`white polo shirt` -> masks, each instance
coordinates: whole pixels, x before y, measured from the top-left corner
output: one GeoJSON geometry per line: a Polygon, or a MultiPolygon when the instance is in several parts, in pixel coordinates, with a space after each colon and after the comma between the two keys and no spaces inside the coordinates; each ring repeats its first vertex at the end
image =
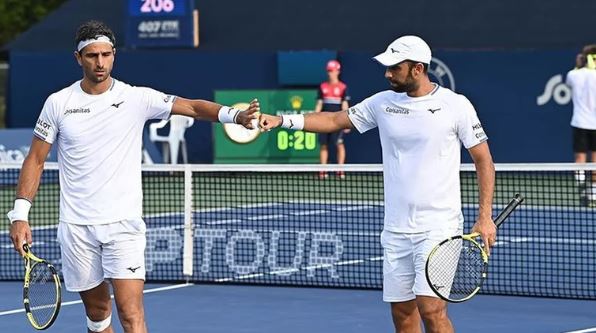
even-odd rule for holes
{"type": "Polygon", "coordinates": [[[487,140],[474,108],[467,98],[437,85],[430,94],[420,97],[410,97],[405,93],[386,91],[375,94],[349,109],[349,118],[357,130],[362,133],[376,127],[379,131],[383,155],[385,206],[384,230],[409,233],[422,232],[443,227],[456,227],[464,221],[461,208],[459,172],[461,163],[460,152],[461,142],[467,149],[487,140]]]}
{"type": "Polygon", "coordinates": [[[585,68],[570,70],[566,77],[566,84],[571,87],[572,91],[573,110],[573,114],[571,122],[571,126],[578,128],[592,130],[596,130],[596,70],[585,68]]]}
{"type": "Polygon", "coordinates": [[[101,224],[142,217],[142,184],[141,180],[142,138],[144,124],[149,119],[168,119],[175,97],[144,87],[134,87],[113,79],[111,89],[99,95],[89,95],[82,90],[79,81],[49,96],[44,105],[33,133],[39,138],[51,144],[57,143],[60,186],[60,221],[75,224],[101,224]]]}

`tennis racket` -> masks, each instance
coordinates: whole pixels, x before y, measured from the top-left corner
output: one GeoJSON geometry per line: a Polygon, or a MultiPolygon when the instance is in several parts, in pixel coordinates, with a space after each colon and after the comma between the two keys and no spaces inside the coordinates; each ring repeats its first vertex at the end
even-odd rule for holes
{"type": "Polygon", "coordinates": [[[55,267],[48,262],[35,256],[31,251],[28,244],[24,244],[23,248],[25,252],[24,258],[25,262],[25,272],[23,296],[24,298],[24,307],[29,321],[35,329],[42,330],[49,328],[53,323],[57,317],[60,309],[61,301],[61,289],[60,280],[55,267]]]}
{"type": "MultiPolygon", "coordinates": [[[[426,278],[432,290],[443,300],[456,303],[465,301],[473,297],[480,289],[487,276],[488,266],[488,256],[478,241],[479,233],[460,235],[445,239],[433,248],[426,262],[426,278]]],[[[494,222],[498,228],[513,211],[524,199],[520,194],[516,194],[506,207],[500,212],[494,222]]]]}

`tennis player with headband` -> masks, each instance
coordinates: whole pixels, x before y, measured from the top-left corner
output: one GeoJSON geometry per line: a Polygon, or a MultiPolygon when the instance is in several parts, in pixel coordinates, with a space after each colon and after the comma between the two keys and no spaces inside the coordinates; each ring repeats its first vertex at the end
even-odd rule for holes
{"type": "Polygon", "coordinates": [[[114,33],[104,24],[97,21],[89,21],[80,26],[77,33],[75,57],[83,72],[82,79],[48,97],[37,121],[30,150],[22,166],[13,210],[8,213],[11,224],[10,235],[15,249],[22,253],[22,243],[33,243],[28,214],[37,191],[45,160],[53,144],[57,144],[60,184],[60,213],[58,235],[62,257],[62,270],[67,290],[79,293],[85,307],[88,330],[92,332],[113,332],[111,321],[112,313],[108,281],[112,286],[119,317],[125,332],[129,333],[146,332],[142,294],[145,275],[145,224],[142,218],[142,186],[141,181],[142,135],[145,122],[150,119],[165,119],[172,115],[182,115],[204,120],[240,124],[247,128],[253,128],[259,109],[259,103],[255,100],[243,111],[203,100],[192,100],[166,94],[147,87],[135,87],[111,77],[116,50],[114,33]]]}
{"type": "Polygon", "coordinates": [[[385,208],[384,229],[380,238],[384,249],[383,286],[383,300],[390,303],[396,332],[421,332],[421,319],[427,332],[454,332],[447,314],[446,302],[438,298],[425,279],[425,262],[432,248],[445,238],[462,233],[463,217],[461,210],[459,169],[461,143],[468,150],[475,164],[479,186],[479,211],[478,218],[472,230],[479,233],[488,248],[496,241],[496,229],[491,217],[494,185],[494,166],[485,134],[473,106],[467,98],[429,80],[428,67],[432,58],[430,48],[424,40],[415,36],[403,36],[391,43],[385,51],[373,58],[385,67],[385,76],[393,89],[377,93],[345,111],[312,113],[305,115],[261,116],[259,126],[265,130],[280,126],[286,128],[322,133],[334,132],[344,129],[354,128],[362,133],[378,126],[382,146],[385,208]]]}

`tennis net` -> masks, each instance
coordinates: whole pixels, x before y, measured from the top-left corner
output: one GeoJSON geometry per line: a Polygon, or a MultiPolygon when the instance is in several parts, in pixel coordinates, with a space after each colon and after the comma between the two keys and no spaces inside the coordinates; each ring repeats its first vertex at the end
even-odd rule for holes
{"type": "MultiPolygon", "coordinates": [[[[382,288],[382,252],[380,236],[383,224],[383,178],[381,165],[318,166],[314,165],[204,165],[152,166],[143,166],[144,216],[147,226],[146,270],[149,281],[190,281],[202,283],[230,283],[359,288],[382,288]]],[[[527,199],[498,231],[498,242],[492,251],[488,279],[480,293],[491,294],[596,299],[596,288],[593,282],[596,271],[596,210],[591,192],[591,174],[596,165],[556,164],[498,164],[494,212],[505,206],[515,193],[522,193],[527,199]]],[[[56,164],[47,164],[30,216],[36,254],[51,261],[61,269],[59,245],[56,240],[59,195],[58,172],[56,164]]],[[[465,231],[469,232],[477,213],[477,184],[473,165],[463,165],[460,174],[465,231]]],[[[21,280],[23,273],[22,259],[14,251],[8,237],[8,222],[0,230],[0,280],[21,280]]],[[[0,212],[11,210],[20,165],[0,165],[0,212]]]]}

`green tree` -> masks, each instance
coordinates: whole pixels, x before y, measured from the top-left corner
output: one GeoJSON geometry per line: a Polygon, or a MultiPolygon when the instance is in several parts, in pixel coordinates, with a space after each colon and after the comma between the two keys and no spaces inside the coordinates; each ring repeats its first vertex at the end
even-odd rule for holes
{"type": "Polygon", "coordinates": [[[0,46],[4,45],[12,40],[18,35],[23,32],[46,16],[50,12],[62,4],[67,0],[0,0],[0,46]]]}

